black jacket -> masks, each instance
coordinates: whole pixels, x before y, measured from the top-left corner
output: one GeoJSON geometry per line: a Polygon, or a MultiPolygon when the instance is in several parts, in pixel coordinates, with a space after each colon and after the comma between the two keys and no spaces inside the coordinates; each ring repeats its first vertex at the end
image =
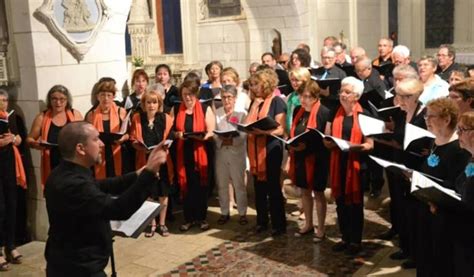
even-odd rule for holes
{"type": "Polygon", "coordinates": [[[138,177],[134,172],[122,176],[96,181],[93,177],[91,170],[71,162],[64,161],[53,170],[46,183],[45,188],[46,204],[50,226],[48,239],[46,244],[45,255],[47,262],[47,267],[71,276],[88,276],[94,273],[103,271],[107,264],[111,253],[112,239],[110,220],[124,220],[130,217],[142,204],[150,194],[150,188],[156,177],[154,173],[144,170],[138,177]],[[114,199],[112,195],[119,195],[114,199]]]}

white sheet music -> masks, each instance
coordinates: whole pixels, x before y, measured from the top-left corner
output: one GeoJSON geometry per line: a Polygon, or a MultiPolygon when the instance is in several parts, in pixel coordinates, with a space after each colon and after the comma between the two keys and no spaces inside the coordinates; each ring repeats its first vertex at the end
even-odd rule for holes
{"type": "Polygon", "coordinates": [[[121,125],[121,127],[119,133],[120,134],[125,134],[127,131],[127,129],[130,123],[130,119],[132,111],[131,109],[127,114],[121,125]]]}
{"type": "Polygon", "coordinates": [[[420,189],[426,188],[433,187],[454,198],[457,200],[461,201],[461,197],[453,190],[448,189],[443,187],[430,179],[422,174],[422,173],[415,171],[413,171],[411,185],[411,192],[413,192],[420,189]]]}
{"type": "Polygon", "coordinates": [[[406,150],[408,146],[412,141],[425,137],[431,138],[435,139],[435,135],[427,130],[424,129],[416,126],[409,123],[407,123],[405,127],[405,135],[403,149],[406,150]]]}
{"type": "Polygon", "coordinates": [[[149,201],[145,201],[141,207],[128,219],[123,221],[110,221],[110,224],[113,231],[121,233],[129,237],[133,235],[133,234],[150,216],[161,204],[149,201]]]}
{"type": "Polygon", "coordinates": [[[346,152],[348,152],[350,149],[350,142],[342,139],[327,135],[324,134],[318,130],[313,128],[309,128],[314,131],[315,131],[319,134],[324,138],[328,138],[332,140],[338,147],[341,151],[346,152]]]}
{"type": "Polygon", "coordinates": [[[376,163],[385,168],[390,167],[395,167],[407,172],[412,172],[413,170],[406,167],[405,165],[392,162],[382,159],[376,157],[371,155],[369,155],[370,158],[376,162],[376,163]]]}
{"type": "Polygon", "coordinates": [[[386,133],[385,126],[385,122],[363,114],[359,114],[358,117],[361,130],[364,136],[368,136],[378,134],[386,133]]]}

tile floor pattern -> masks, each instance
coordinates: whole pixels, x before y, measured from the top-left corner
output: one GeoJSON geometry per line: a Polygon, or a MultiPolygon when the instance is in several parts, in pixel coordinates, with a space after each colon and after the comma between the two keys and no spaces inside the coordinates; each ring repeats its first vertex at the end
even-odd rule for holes
{"type": "MultiPolygon", "coordinates": [[[[239,226],[238,217],[233,210],[231,221],[224,225],[217,225],[217,220],[220,214],[216,199],[210,201],[208,216],[211,229],[203,233],[196,226],[184,234],[177,229],[182,222],[182,214],[178,213],[175,222],[168,224],[171,233],[170,237],[164,238],[156,234],[151,239],[141,236],[137,239],[116,238],[114,246],[118,277],[131,276],[266,276],[363,276],[372,275],[415,276],[415,271],[402,271],[398,262],[389,260],[388,256],[397,249],[393,244],[373,239],[381,232],[388,229],[387,212],[383,210],[373,211],[365,208],[364,236],[364,251],[360,257],[354,258],[347,257],[343,254],[333,253],[330,249],[339,239],[339,235],[334,204],[328,204],[327,221],[327,240],[319,244],[313,244],[311,235],[297,238],[293,235],[301,222],[295,217],[288,215],[288,234],[273,239],[268,233],[255,234],[252,228],[255,223],[255,211],[252,206],[248,209],[249,226],[239,226]]],[[[20,276],[45,276],[44,242],[33,242],[19,248],[25,258],[23,265],[13,265],[11,271],[0,273],[1,277],[20,276]]],[[[293,211],[297,208],[294,200],[290,200],[286,211],[293,211]]],[[[105,272],[110,276],[111,269],[109,265],[105,272]]],[[[370,207],[371,203],[366,203],[366,207],[370,207]]]]}
{"type": "MultiPolygon", "coordinates": [[[[279,276],[339,276],[352,275],[376,253],[385,246],[372,240],[365,240],[363,244],[364,249],[359,256],[355,257],[346,256],[342,253],[335,253],[331,251],[331,246],[338,241],[338,229],[336,225],[330,224],[327,230],[328,239],[320,244],[313,244],[311,234],[298,239],[292,235],[297,231],[297,221],[292,218],[287,234],[273,239],[264,234],[256,234],[250,230],[239,234],[232,241],[227,241],[186,263],[181,265],[167,273],[162,275],[166,277],[191,275],[208,276],[218,275],[225,276],[260,276],[264,275],[279,276]]],[[[369,222],[380,222],[384,219],[372,211],[366,211],[366,227],[364,231],[365,237],[372,238],[386,228],[386,222],[382,224],[373,224],[369,222]]],[[[335,205],[329,205],[328,210],[329,217],[328,222],[335,223],[335,205]]]]}

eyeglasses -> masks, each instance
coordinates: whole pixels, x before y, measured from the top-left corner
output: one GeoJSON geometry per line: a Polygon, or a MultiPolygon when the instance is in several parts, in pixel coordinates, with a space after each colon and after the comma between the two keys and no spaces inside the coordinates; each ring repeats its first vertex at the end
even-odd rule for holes
{"type": "Polygon", "coordinates": [[[328,56],[323,56],[322,59],[325,59],[330,60],[335,58],[336,57],[328,56]]]}
{"type": "Polygon", "coordinates": [[[278,61],[279,64],[285,64],[289,61],[287,60],[283,61],[278,61]]]}
{"type": "Polygon", "coordinates": [[[448,54],[437,54],[437,57],[447,57],[450,55],[448,54]]]}
{"type": "Polygon", "coordinates": [[[226,100],[230,100],[234,98],[234,96],[221,96],[221,98],[223,101],[226,100]]]}
{"type": "Polygon", "coordinates": [[[473,128],[469,128],[457,127],[456,130],[458,134],[460,134],[468,132],[474,130],[473,128]]]}
{"type": "Polygon", "coordinates": [[[53,102],[58,102],[62,103],[68,100],[66,99],[68,98],[62,98],[52,97],[51,100],[53,102]]]}

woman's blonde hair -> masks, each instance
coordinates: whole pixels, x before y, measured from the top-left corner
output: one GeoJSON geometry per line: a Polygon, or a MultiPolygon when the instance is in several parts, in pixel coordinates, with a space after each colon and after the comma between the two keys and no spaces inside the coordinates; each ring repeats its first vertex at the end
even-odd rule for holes
{"type": "Polygon", "coordinates": [[[420,80],[416,79],[408,78],[410,79],[404,79],[398,84],[397,85],[395,89],[396,93],[400,93],[412,95],[420,96],[424,89],[424,85],[423,84],[420,80]]]}
{"type": "Polygon", "coordinates": [[[474,111],[470,111],[462,114],[459,119],[459,124],[461,124],[465,126],[466,128],[470,129],[474,129],[474,111]]]}
{"type": "Polygon", "coordinates": [[[272,69],[264,69],[257,71],[254,75],[258,83],[262,84],[263,89],[263,93],[266,97],[267,96],[274,92],[274,91],[277,87],[278,83],[278,77],[274,70],[272,69]]]}
{"type": "Polygon", "coordinates": [[[146,111],[145,106],[146,108],[146,101],[149,99],[155,99],[157,102],[159,106],[158,110],[161,111],[162,111],[163,105],[163,99],[159,92],[155,90],[147,90],[142,96],[140,100],[141,107],[143,111],[146,111]]]}
{"type": "Polygon", "coordinates": [[[429,109],[433,109],[437,111],[438,112],[438,116],[445,119],[449,118],[450,121],[448,127],[453,131],[456,127],[458,119],[459,109],[457,105],[456,105],[454,101],[448,98],[437,98],[439,99],[432,100],[427,103],[426,107],[429,109]]]}

